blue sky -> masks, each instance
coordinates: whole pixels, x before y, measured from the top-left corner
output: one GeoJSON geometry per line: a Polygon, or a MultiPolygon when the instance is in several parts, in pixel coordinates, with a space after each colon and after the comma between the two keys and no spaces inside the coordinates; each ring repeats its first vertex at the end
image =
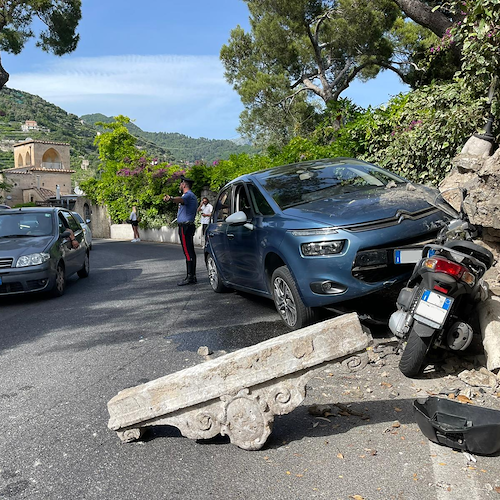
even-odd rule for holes
{"type": "MultiPolygon", "coordinates": [[[[82,0],[82,19],[79,26],[80,40],[78,47],[73,53],[60,57],[44,53],[31,42],[19,56],[2,53],[2,65],[11,74],[7,86],[38,95],[68,111],[77,115],[100,113],[110,116],[121,114],[128,116],[143,130],[157,132],[178,132],[193,137],[204,137],[212,139],[232,139],[238,136],[236,130],[243,107],[237,94],[225,80],[219,54],[221,46],[228,41],[231,30],[239,24],[248,30],[248,8],[242,0],[144,0],[140,2],[129,0],[82,0]]],[[[407,90],[393,73],[386,71],[376,79],[365,84],[355,82],[343,95],[363,107],[380,105],[399,92],[407,90]]]]}

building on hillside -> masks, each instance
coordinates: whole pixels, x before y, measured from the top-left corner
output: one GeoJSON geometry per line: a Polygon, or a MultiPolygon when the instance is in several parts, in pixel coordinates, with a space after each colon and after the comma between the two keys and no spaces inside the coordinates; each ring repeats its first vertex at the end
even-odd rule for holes
{"type": "Polygon", "coordinates": [[[39,128],[37,122],[33,120],[26,120],[24,124],[21,125],[21,129],[26,132],[30,130],[39,130],[39,128]]]}
{"type": "Polygon", "coordinates": [[[9,191],[0,192],[1,197],[12,206],[17,204],[33,202],[43,204],[47,203],[50,198],[58,198],[72,194],[71,181],[71,176],[75,171],[70,168],[70,145],[66,143],[34,140],[28,140],[14,145],[14,167],[1,171],[0,175],[11,187],[9,191]]]}

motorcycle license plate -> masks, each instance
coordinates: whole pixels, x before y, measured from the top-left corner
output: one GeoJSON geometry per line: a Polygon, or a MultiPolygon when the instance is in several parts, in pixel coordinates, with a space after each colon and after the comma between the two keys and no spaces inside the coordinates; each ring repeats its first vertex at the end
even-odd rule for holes
{"type": "Polygon", "coordinates": [[[422,257],[422,248],[413,248],[411,249],[398,249],[394,250],[394,264],[413,264],[419,262],[422,257]]]}
{"type": "Polygon", "coordinates": [[[423,294],[415,311],[415,316],[418,316],[431,326],[438,328],[443,325],[450,310],[454,299],[429,290],[424,290],[423,294]]]}

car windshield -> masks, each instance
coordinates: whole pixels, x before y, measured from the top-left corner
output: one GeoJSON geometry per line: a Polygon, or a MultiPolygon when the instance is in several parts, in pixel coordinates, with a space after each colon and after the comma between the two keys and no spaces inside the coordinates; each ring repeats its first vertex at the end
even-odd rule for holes
{"type": "Polygon", "coordinates": [[[29,212],[23,213],[15,212],[13,213],[0,214],[0,238],[18,237],[47,236],[53,234],[53,223],[51,213],[43,212],[29,212]]]}
{"type": "Polygon", "coordinates": [[[387,171],[373,165],[361,162],[346,162],[338,161],[330,164],[320,163],[309,163],[303,166],[299,164],[276,169],[271,174],[259,176],[259,180],[267,191],[282,209],[327,198],[334,198],[356,191],[374,188],[388,188],[407,183],[405,180],[387,171]]]}

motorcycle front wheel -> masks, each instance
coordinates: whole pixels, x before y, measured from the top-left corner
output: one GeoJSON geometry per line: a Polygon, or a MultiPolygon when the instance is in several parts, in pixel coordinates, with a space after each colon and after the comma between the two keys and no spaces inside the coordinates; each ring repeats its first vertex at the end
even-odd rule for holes
{"type": "Polygon", "coordinates": [[[425,358],[433,337],[429,337],[421,338],[416,332],[414,328],[412,328],[409,335],[406,346],[401,356],[399,367],[400,371],[407,377],[415,377],[420,374],[424,364],[425,358]]]}

